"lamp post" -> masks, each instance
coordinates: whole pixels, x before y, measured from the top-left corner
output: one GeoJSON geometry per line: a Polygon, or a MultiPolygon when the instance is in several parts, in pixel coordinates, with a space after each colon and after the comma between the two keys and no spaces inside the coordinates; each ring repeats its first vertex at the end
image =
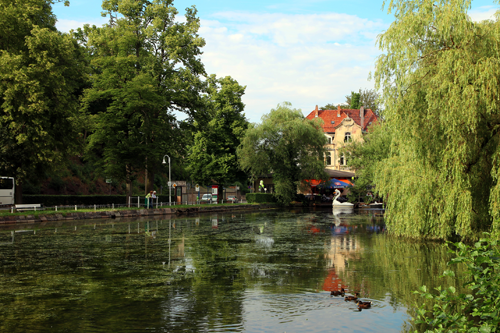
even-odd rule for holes
{"type": "Polygon", "coordinates": [[[170,157],[168,155],[164,155],[162,164],[166,164],[165,157],[168,157],[169,171],[169,181],[168,185],[169,189],[169,206],[171,206],[171,174],[170,161],[170,157]]]}

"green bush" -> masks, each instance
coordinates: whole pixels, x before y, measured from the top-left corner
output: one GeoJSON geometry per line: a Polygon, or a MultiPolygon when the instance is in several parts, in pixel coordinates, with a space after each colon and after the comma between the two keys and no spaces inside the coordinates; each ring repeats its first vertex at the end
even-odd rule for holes
{"type": "MultiPolygon", "coordinates": [[[[466,280],[464,284],[470,292],[457,294],[456,289],[452,287],[444,288],[438,287],[435,292],[427,291],[425,285],[415,292],[424,298],[433,302],[433,310],[426,310],[425,303],[417,311],[416,324],[424,325],[427,332],[497,332],[500,324],[500,274],[500,250],[496,241],[485,238],[481,239],[472,246],[468,246],[460,242],[453,244],[456,248],[455,252],[456,256],[447,264],[464,264],[467,270],[466,280]]],[[[456,276],[453,270],[445,270],[444,276],[456,276]]]]}
{"type": "Polygon", "coordinates": [[[261,193],[249,193],[247,194],[246,195],[246,199],[248,203],[273,203],[277,202],[277,201],[273,194],[261,193]]]}

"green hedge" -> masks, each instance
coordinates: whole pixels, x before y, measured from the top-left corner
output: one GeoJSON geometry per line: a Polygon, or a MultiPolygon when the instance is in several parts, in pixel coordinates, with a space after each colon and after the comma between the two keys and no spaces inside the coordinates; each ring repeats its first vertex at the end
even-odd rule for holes
{"type": "MultiPolygon", "coordinates": [[[[67,205],[95,205],[127,204],[126,195],[23,195],[23,203],[28,204],[40,203],[47,207],[67,205]]],[[[159,197],[159,201],[168,202],[168,196],[163,195],[159,197]]],[[[140,198],[141,206],[144,202],[144,194],[140,198]]],[[[172,195],[172,202],[175,202],[175,199],[172,195]]],[[[136,205],[136,200],[134,202],[136,205]]]]}
{"type": "Polygon", "coordinates": [[[277,201],[273,194],[261,193],[249,193],[247,194],[246,195],[246,199],[248,203],[262,203],[277,202],[277,201]]]}

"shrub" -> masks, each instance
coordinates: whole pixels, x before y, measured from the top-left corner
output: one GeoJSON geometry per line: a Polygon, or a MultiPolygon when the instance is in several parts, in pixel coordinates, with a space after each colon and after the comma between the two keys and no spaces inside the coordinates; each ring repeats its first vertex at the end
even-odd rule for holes
{"type": "Polygon", "coordinates": [[[261,193],[249,193],[247,194],[246,195],[246,199],[248,203],[272,203],[277,202],[277,201],[273,194],[261,193]]]}
{"type": "MultiPolygon", "coordinates": [[[[427,325],[427,332],[497,332],[500,322],[500,277],[498,273],[500,268],[500,252],[497,242],[484,237],[474,244],[474,246],[468,246],[460,242],[453,244],[456,248],[455,252],[456,257],[447,264],[464,264],[467,270],[466,280],[464,286],[469,289],[470,293],[462,293],[457,295],[454,287],[449,287],[445,289],[438,287],[435,293],[429,293],[424,285],[416,293],[434,302],[432,310],[426,310],[424,305],[417,310],[416,324],[427,325]]],[[[455,276],[454,270],[446,270],[443,276],[455,276]]]]}

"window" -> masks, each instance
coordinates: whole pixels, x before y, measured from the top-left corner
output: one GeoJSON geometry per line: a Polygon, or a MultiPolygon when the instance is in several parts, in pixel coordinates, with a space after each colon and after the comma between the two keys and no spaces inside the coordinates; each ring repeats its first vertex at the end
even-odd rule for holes
{"type": "Polygon", "coordinates": [[[346,132],[345,135],[344,142],[349,142],[351,139],[351,134],[350,132],[346,132]]]}
{"type": "Polygon", "coordinates": [[[11,178],[0,178],[0,189],[6,189],[10,190],[14,188],[14,180],[11,178]]]}
{"type": "Polygon", "coordinates": [[[334,122],[332,119],[331,124],[335,124],[335,120],[334,122]]]}
{"type": "Polygon", "coordinates": [[[340,157],[339,164],[341,165],[345,165],[345,160],[344,155],[341,155],[340,157]]]}
{"type": "Polygon", "coordinates": [[[332,144],[332,138],[331,137],[327,137],[328,139],[328,144],[332,144]]]}
{"type": "Polygon", "coordinates": [[[331,161],[332,163],[331,158],[331,154],[332,153],[328,152],[326,154],[326,165],[330,165],[332,164],[331,161]]]}

